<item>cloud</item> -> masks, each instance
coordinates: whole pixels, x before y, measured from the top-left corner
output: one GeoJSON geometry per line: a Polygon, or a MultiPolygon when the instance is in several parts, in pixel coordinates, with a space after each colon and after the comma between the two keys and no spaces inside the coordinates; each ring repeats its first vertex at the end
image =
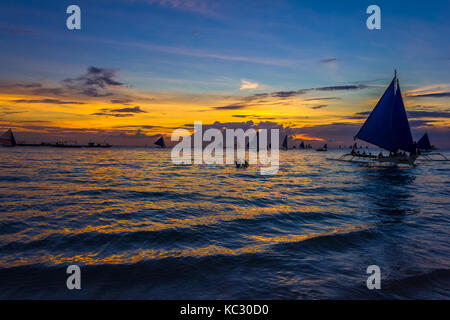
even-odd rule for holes
{"type": "MultiPolygon", "coordinates": [[[[313,88],[288,91],[282,91],[267,93],[262,93],[249,96],[245,99],[249,100],[271,96],[272,97],[285,98],[292,97],[305,94],[311,91],[336,91],[353,90],[357,90],[367,88],[368,86],[360,84],[361,85],[353,85],[333,86],[313,88]]],[[[315,97],[313,98],[309,98],[304,101],[325,100],[337,100],[341,98],[337,97],[327,97],[319,98],[315,97]]]]}
{"type": "Polygon", "coordinates": [[[421,105],[417,105],[409,108],[411,109],[426,110],[433,110],[437,108],[436,106],[431,106],[421,105]]]}
{"type": "MultiPolygon", "coordinates": [[[[283,99],[292,98],[297,96],[306,94],[312,91],[332,91],[353,90],[357,90],[367,88],[368,86],[360,84],[361,85],[352,85],[334,86],[314,88],[294,90],[288,91],[278,91],[274,92],[262,93],[255,94],[241,98],[240,97],[240,101],[236,102],[234,105],[221,107],[214,107],[214,109],[241,109],[245,107],[250,103],[256,100],[267,98],[276,98],[283,99]]],[[[315,97],[313,98],[305,99],[305,101],[335,100],[341,99],[338,97],[325,97],[321,98],[315,97]]]]}
{"type": "Polygon", "coordinates": [[[12,100],[13,102],[18,103],[40,104],[61,104],[65,105],[66,104],[76,104],[80,105],[81,104],[85,104],[84,102],[72,101],[64,101],[57,99],[20,99],[16,100],[12,100]]]}
{"type": "Polygon", "coordinates": [[[409,120],[409,123],[412,128],[423,127],[427,126],[425,127],[433,126],[432,123],[437,121],[433,120],[409,120]]]}
{"type": "Polygon", "coordinates": [[[407,111],[407,114],[409,118],[417,119],[422,118],[450,118],[450,112],[444,111],[407,111]]]}
{"type": "Polygon", "coordinates": [[[116,80],[116,74],[117,70],[113,69],[105,68],[100,68],[92,66],[88,68],[86,73],[76,78],[68,78],[63,81],[69,88],[76,91],[80,94],[92,97],[103,97],[113,95],[112,92],[107,91],[108,88],[115,87],[119,87],[125,84],[116,80]]]}
{"type": "MultiPolygon", "coordinates": [[[[208,50],[202,49],[183,47],[179,47],[160,45],[131,41],[129,42],[111,40],[103,40],[102,42],[106,44],[118,46],[134,47],[143,50],[159,51],[160,52],[171,54],[187,56],[198,58],[219,59],[217,60],[233,61],[258,64],[279,66],[284,67],[291,67],[293,66],[303,62],[296,59],[290,59],[266,57],[248,56],[241,56],[226,54],[219,52],[213,52],[208,50]]],[[[310,61],[306,61],[302,63],[310,63],[310,61]]]]}
{"type": "Polygon", "coordinates": [[[23,113],[23,111],[22,111],[7,107],[0,107],[1,108],[0,113],[1,116],[5,116],[15,114],[23,113]]]}
{"type": "Polygon", "coordinates": [[[282,91],[274,92],[270,94],[272,97],[285,98],[301,95],[306,93],[306,90],[302,89],[301,90],[291,91],[282,91]]]}
{"type": "Polygon", "coordinates": [[[257,82],[253,82],[243,79],[241,79],[241,83],[240,90],[255,89],[256,89],[260,86],[259,85],[257,82]]]}
{"type": "Polygon", "coordinates": [[[88,68],[86,73],[74,79],[68,78],[63,81],[70,83],[77,82],[83,85],[90,86],[97,86],[101,88],[105,88],[107,86],[120,86],[124,84],[114,79],[115,77],[116,70],[113,69],[101,68],[90,66],[92,67],[88,67],[88,68]]]}
{"type": "Polygon", "coordinates": [[[312,106],[311,109],[319,109],[327,107],[328,105],[323,104],[323,105],[312,106]]]}
{"type": "Polygon", "coordinates": [[[92,87],[83,90],[79,92],[80,94],[85,95],[91,97],[104,97],[111,96],[114,94],[111,92],[100,92],[100,90],[96,88],[92,88],[92,87]]]}
{"type": "Polygon", "coordinates": [[[38,88],[42,86],[41,84],[37,83],[9,83],[2,81],[0,83],[0,88],[10,89],[21,88],[27,89],[34,88],[38,88]]]}
{"type": "Polygon", "coordinates": [[[347,119],[348,120],[355,120],[366,119],[368,115],[369,115],[371,111],[366,111],[368,112],[359,112],[354,114],[350,116],[344,116],[343,118],[347,119]]]}
{"type": "Polygon", "coordinates": [[[241,100],[248,102],[249,102],[260,99],[266,98],[270,96],[270,93],[257,93],[259,94],[255,94],[241,98],[241,100]]]}
{"type": "Polygon", "coordinates": [[[422,87],[412,90],[407,91],[405,94],[407,97],[414,98],[445,98],[450,97],[450,84],[446,83],[443,83],[439,84],[435,84],[422,87]]]}
{"type": "Polygon", "coordinates": [[[100,109],[99,112],[93,113],[91,115],[100,116],[104,116],[123,117],[130,117],[135,115],[133,114],[142,113],[147,113],[147,111],[143,110],[138,106],[134,106],[136,107],[124,108],[114,109],[106,108],[100,109]]]}
{"type": "Polygon", "coordinates": [[[339,100],[342,98],[336,97],[312,97],[314,98],[310,98],[303,100],[306,101],[316,101],[333,100],[339,100]]]}
{"type": "Polygon", "coordinates": [[[261,120],[275,120],[278,118],[274,117],[263,116],[257,115],[248,114],[244,115],[236,114],[234,115],[232,115],[232,117],[241,118],[253,118],[261,120]]]}
{"type": "Polygon", "coordinates": [[[213,107],[214,109],[219,110],[237,110],[242,109],[246,107],[245,105],[229,105],[227,106],[223,106],[213,107]]]}
{"type": "Polygon", "coordinates": [[[318,63],[325,64],[330,63],[337,62],[337,58],[331,58],[327,59],[323,59],[318,61],[318,63]]]}
{"type": "Polygon", "coordinates": [[[360,124],[342,123],[332,123],[325,125],[318,125],[308,126],[300,128],[294,128],[293,132],[297,134],[301,134],[322,139],[328,142],[333,142],[333,144],[349,145],[352,143],[353,137],[357,132],[359,130],[360,124]]]}
{"type": "Polygon", "coordinates": [[[91,115],[101,116],[105,116],[122,117],[131,117],[135,115],[133,114],[126,114],[116,113],[100,112],[96,112],[98,113],[92,113],[91,115]]]}
{"type": "Polygon", "coordinates": [[[97,113],[93,113],[90,115],[101,116],[105,116],[122,117],[131,117],[135,115],[131,114],[115,114],[104,112],[95,112],[97,113]]]}
{"type": "MultiPolygon", "coordinates": [[[[413,119],[432,118],[450,118],[450,112],[446,110],[447,111],[428,111],[414,110],[410,110],[406,112],[409,119],[413,119]]],[[[366,111],[364,112],[360,112],[356,113],[352,116],[348,117],[345,118],[348,119],[365,119],[372,112],[370,111],[366,111]]]]}
{"type": "Polygon", "coordinates": [[[63,95],[64,91],[62,88],[38,88],[34,90],[33,89],[33,93],[37,95],[56,95],[58,96],[63,95]]]}
{"type": "Polygon", "coordinates": [[[332,91],[351,90],[357,90],[367,88],[368,86],[360,84],[361,85],[350,85],[336,86],[322,87],[316,88],[313,90],[324,91],[332,91]]]}
{"type": "Polygon", "coordinates": [[[124,98],[122,99],[113,99],[112,98],[111,103],[116,104],[127,104],[133,101],[130,99],[124,98]]]}
{"type": "Polygon", "coordinates": [[[440,92],[438,93],[426,93],[422,94],[408,95],[408,97],[419,98],[431,97],[432,98],[443,98],[450,97],[450,92],[440,92]]]}
{"type": "MultiPolygon", "coordinates": [[[[309,92],[317,90],[318,91],[328,91],[351,90],[357,90],[367,88],[368,86],[360,84],[362,85],[352,85],[334,86],[314,88],[294,90],[288,91],[280,91],[264,93],[260,93],[251,95],[237,99],[234,104],[225,106],[213,107],[213,109],[220,110],[236,110],[245,108],[252,105],[252,104],[266,102],[271,100],[265,100],[261,101],[260,99],[266,99],[273,98],[284,99],[297,97],[297,96],[306,94],[309,92]]],[[[305,101],[335,100],[341,99],[338,97],[328,97],[318,98],[316,97],[307,99],[305,101]]],[[[317,109],[328,105],[323,104],[315,108],[317,109]]]]}
{"type": "MultiPolygon", "coordinates": [[[[14,93],[24,95],[54,96],[57,97],[65,96],[70,97],[84,95],[82,96],[95,97],[104,97],[116,95],[115,99],[123,99],[127,98],[113,89],[124,86],[124,83],[117,80],[117,69],[101,68],[91,66],[87,68],[86,72],[78,77],[68,78],[61,81],[59,85],[55,85],[51,87],[45,87],[39,83],[10,83],[6,81],[0,81],[0,90],[8,94],[14,93]]],[[[53,103],[50,101],[45,101],[48,103],[53,103]]]]}
{"type": "Polygon", "coordinates": [[[146,113],[148,112],[143,110],[138,106],[136,106],[132,108],[110,109],[110,112],[127,113],[146,113]]]}
{"type": "Polygon", "coordinates": [[[321,138],[313,137],[307,134],[301,133],[296,133],[291,136],[292,139],[307,141],[319,141],[324,142],[325,140],[321,138]]]}

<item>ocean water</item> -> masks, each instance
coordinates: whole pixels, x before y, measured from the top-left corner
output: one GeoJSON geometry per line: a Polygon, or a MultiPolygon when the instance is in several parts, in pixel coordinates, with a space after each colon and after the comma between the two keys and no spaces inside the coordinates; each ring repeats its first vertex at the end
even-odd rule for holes
{"type": "Polygon", "coordinates": [[[67,299],[390,299],[450,299],[450,179],[448,162],[420,163],[413,168],[383,167],[328,161],[329,157],[337,158],[344,150],[334,150],[324,153],[309,151],[280,151],[280,172],[273,176],[261,176],[257,166],[241,169],[224,165],[172,165],[169,150],[129,148],[94,149],[18,148],[0,148],[0,298],[67,299]],[[81,267],[81,290],[68,290],[66,269],[71,263],[81,267]],[[381,290],[368,290],[366,269],[370,264],[381,267],[381,290]]]}

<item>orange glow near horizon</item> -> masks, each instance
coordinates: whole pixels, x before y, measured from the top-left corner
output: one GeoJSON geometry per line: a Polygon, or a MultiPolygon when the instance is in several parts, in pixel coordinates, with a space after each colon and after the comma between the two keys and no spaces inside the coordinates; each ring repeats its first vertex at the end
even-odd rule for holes
{"type": "MultiPolygon", "coordinates": [[[[360,112],[371,111],[379,97],[367,97],[360,92],[334,93],[338,98],[328,100],[316,92],[289,96],[268,96],[260,98],[247,92],[247,96],[217,93],[150,92],[133,88],[115,88],[111,89],[115,96],[126,97],[115,100],[109,96],[91,97],[71,92],[60,94],[38,94],[23,87],[0,88],[0,127],[5,128],[13,127],[16,132],[38,132],[44,134],[52,134],[74,132],[94,134],[99,131],[110,134],[117,133],[152,135],[162,134],[169,137],[175,128],[185,128],[191,131],[194,121],[201,121],[205,124],[212,124],[218,121],[222,123],[236,123],[252,121],[256,125],[267,122],[298,129],[292,138],[297,139],[322,142],[327,141],[327,137],[308,133],[302,133],[300,129],[339,123],[361,123],[365,116],[355,117],[360,112]]],[[[446,108],[445,102],[433,101],[424,104],[424,99],[417,99],[413,96],[418,93],[437,92],[436,85],[404,92],[407,111],[423,105],[433,105],[438,111],[446,108]]],[[[426,118],[435,125],[448,126],[450,122],[445,118],[426,118]]]]}
{"type": "Polygon", "coordinates": [[[312,137],[308,135],[299,133],[292,136],[292,139],[297,139],[311,141],[319,141],[324,142],[325,140],[321,138],[312,137]]]}

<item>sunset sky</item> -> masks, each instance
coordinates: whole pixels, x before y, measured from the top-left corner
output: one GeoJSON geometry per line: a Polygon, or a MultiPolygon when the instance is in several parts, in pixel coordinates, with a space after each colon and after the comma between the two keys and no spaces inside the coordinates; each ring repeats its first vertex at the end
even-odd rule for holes
{"type": "Polygon", "coordinates": [[[310,140],[312,144],[327,141],[333,146],[350,144],[359,127],[372,109],[397,70],[414,138],[418,139],[427,130],[433,143],[440,147],[450,147],[450,5],[449,1],[246,1],[158,0],[44,1],[3,0],[0,5],[0,131],[12,128],[18,140],[33,142],[61,140],[95,141],[129,145],[151,144],[159,134],[170,135],[175,128],[190,128],[196,119],[222,128],[240,125],[266,127],[281,126],[295,138],[310,140]],[[66,7],[75,3],[81,7],[81,30],[67,30],[66,25],[66,7]],[[381,30],[367,30],[366,25],[366,7],[376,3],[381,9],[381,30]]]}

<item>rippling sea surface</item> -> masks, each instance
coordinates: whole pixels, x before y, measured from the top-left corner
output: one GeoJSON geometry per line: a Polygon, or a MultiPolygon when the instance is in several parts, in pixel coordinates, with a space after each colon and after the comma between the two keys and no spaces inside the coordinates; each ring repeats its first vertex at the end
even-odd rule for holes
{"type": "Polygon", "coordinates": [[[280,170],[276,176],[261,176],[257,165],[242,170],[230,165],[174,165],[170,160],[170,150],[134,148],[83,149],[33,148],[0,148],[0,298],[179,299],[373,299],[407,298],[450,299],[450,179],[448,162],[420,163],[413,168],[381,167],[331,161],[325,158],[336,158],[345,151],[337,150],[322,153],[311,151],[280,151],[280,170]],[[81,267],[82,290],[68,290],[66,268],[73,263],[81,267]],[[381,268],[381,290],[368,290],[366,268],[375,264],[381,268]]]}

